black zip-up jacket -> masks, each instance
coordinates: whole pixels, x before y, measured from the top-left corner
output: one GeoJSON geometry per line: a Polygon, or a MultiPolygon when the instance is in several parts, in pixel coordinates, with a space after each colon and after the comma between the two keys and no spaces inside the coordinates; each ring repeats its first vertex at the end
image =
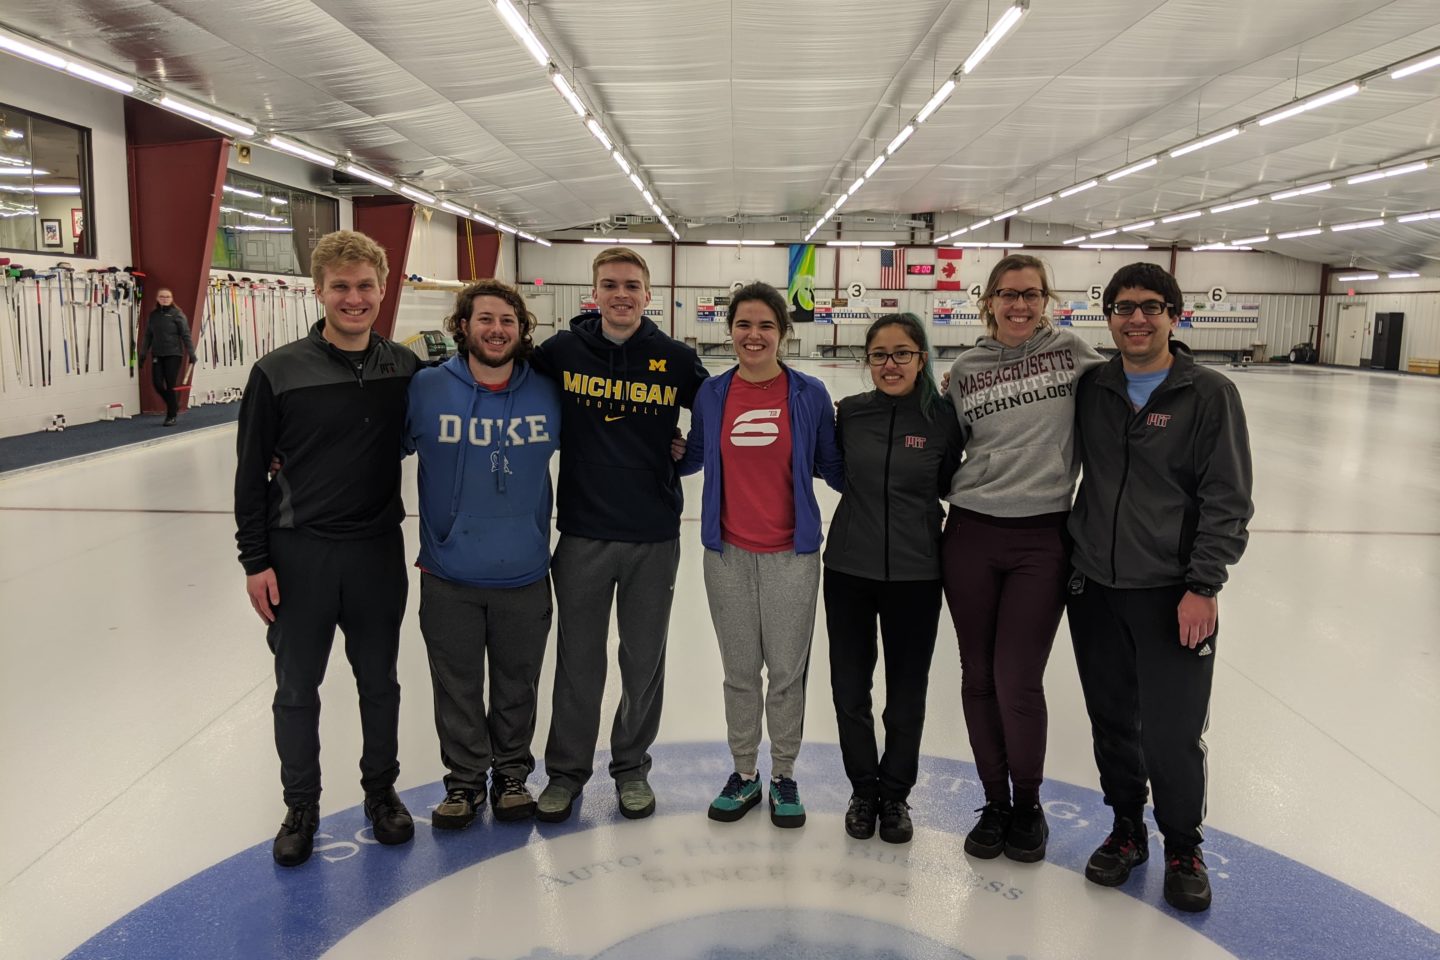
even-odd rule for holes
{"type": "Polygon", "coordinates": [[[666,335],[647,317],[625,343],[615,344],[603,336],[599,314],[582,314],[570,320],[570,327],[540,344],[530,361],[535,368],[558,383],[562,391],[562,418],[556,524],[562,533],[593,539],[645,543],[678,539],[683,499],[679,472],[669,450],[681,407],[691,408],[699,385],[708,375],[693,348],[666,335]]]}
{"type": "Polygon", "coordinates": [[[323,318],[312,327],[307,337],[278,348],[258,359],[253,367],[243,397],[239,418],[235,504],[239,558],[248,575],[269,569],[268,530],[293,528],[324,539],[363,539],[397,528],[405,515],[400,494],[402,443],[408,384],[420,363],[414,352],[373,333],[358,370],[355,361],[322,337],[323,318]],[[283,463],[275,479],[267,479],[272,454],[283,463]]]}
{"type": "Polygon", "coordinates": [[[1189,353],[1176,350],[1170,372],[1139,412],[1129,402],[1121,359],[1117,357],[1083,376],[1078,386],[1076,419],[1077,441],[1082,453],[1082,481],[1069,521],[1075,568],[1093,580],[1115,588],[1146,588],[1187,583],[1219,588],[1227,579],[1227,568],[1239,560],[1248,541],[1247,524],[1253,515],[1251,458],[1245,416],[1236,386],[1221,373],[1197,365],[1189,353]]]}
{"type": "Polygon", "coordinates": [[[844,460],[845,483],[841,501],[835,512],[823,557],[824,566],[842,573],[878,581],[940,580],[940,540],[943,517],[940,501],[949,491],[961,458],[964,438],[953,405],[942,398],[936,404],[932,419],[925,419],[916,392],[897,399],[877,390],[844,398],[838,406],[837,433],[844,460]]]}
{"type": "Polygon", "coordinates": [[[195,363],[196,355],[190,332],[188,319],[179,308],[172,304],[167,307],[156,307],[148,317],[139,352],[141,359],[152,352],[154,357],[185,356],[195,363]]]}

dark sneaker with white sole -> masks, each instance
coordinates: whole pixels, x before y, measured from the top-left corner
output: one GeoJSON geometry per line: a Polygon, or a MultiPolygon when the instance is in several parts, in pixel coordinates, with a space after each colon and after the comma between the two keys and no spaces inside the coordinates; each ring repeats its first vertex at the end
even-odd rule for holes
{"type": "Polygon", "coordinates": [[[735,772],[730,775],[725,785],[709,806],[707,813],[708,818],[720,822],[736,822],[761,801],[761,788],[758,777],[747,779],[735,772]]]}
{"type": "Polygon", "coordinates": [[[769,783],[768,796],[772,822],[776,827],[793,828],[803,826],[806,821],[806,813],[798,791],[798,786],[793,779],[786,777],[776,777],[769,783]]]}

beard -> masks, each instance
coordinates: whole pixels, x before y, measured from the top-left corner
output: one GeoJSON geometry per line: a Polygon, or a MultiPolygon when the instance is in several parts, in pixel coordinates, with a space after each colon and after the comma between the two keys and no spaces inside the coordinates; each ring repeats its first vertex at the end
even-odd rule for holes
{"type": "Polygon", "coordinates": [[[482,341],[472,341],[467,344],[467,353],[482,365],[494,368],[499,368],[514,360],[521,347],[521,341],[517,339],[511,342],[502,355],[497,358],[485,352],[485,346],[482,341]]]}

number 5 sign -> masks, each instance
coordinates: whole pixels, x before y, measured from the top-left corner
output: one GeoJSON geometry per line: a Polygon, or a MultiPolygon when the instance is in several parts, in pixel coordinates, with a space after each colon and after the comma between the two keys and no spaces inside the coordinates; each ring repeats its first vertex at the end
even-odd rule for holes
{"type": "Polygon", "coordinates": [[[1091,303],[1099,303],[1102,297],[1104,288],[1099,284],[1093,284],[1088,289],[1089,299],[1091,303]]]}

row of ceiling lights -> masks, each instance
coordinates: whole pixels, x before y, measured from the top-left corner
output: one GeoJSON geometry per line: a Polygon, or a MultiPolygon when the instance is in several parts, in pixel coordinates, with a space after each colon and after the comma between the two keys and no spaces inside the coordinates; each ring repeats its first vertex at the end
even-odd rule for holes
{"type": "Polygon", "coordinates": [[[921,124],[930,118],[950,97],[963,77],[972,72],[989,53],[1013,30],[1028,11],[1030,0],[1016,0],[1005,11],[963,63],[953,71],[916,114],[901,129],[889,143],[884,152],[876,156],[833,205],[820,216],[804,238],[807,243],[864,185],[913,135],[921,124]]]}
{"type": "MultiPolygon", "coordinates": [[[[137,82],[135,78],[77,59],[73,55],[11,31],[0,29],[0,51],[64,72],[123,94],[152,102],[156,105],[244,139],[255,138],[259,132],[253,124],[213,108],[172,95],[153,85],[137,82]]],[[[360,165],[313,148],[290,138],[271,133],[261,143],[323,167],[336,168],[421,203],[545,246],[551,246],[550,242],[481,212],[437,197],[401,180],[388,177],[360,165]]],[[[78,188],[37,188],[35,192],[80,192],[78,188]]],[[[22,192],[17,188],[9,188],[11,192],[22,192]]]]}

